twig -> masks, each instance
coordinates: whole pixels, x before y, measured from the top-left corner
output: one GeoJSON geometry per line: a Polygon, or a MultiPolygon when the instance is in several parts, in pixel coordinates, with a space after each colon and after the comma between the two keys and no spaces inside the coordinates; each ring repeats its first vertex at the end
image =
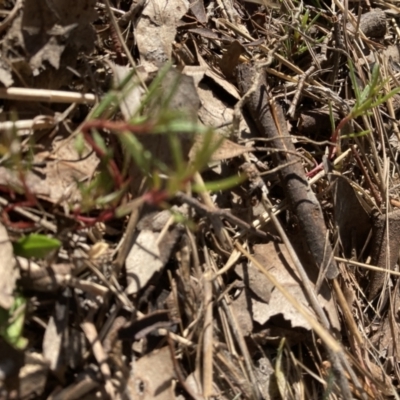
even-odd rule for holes
{"type": "MultiPolygon", "coordinates": [[[[298,218],[306,242],[315,262],[328,279],[334,279],[338,274],[338,270],[335,262],[332,257],[332,249],[330,245],[325,246],[326,228],[320,205],[309,184],[300,161],[296,164],[287,166],[279,171],[282,185],[294,213],[298,218]]],[[[245,94],[254,84],[255,79],[260,80],[256,91],[251,94],[247,106],[260,132],[264,136],[277,139],[270,142],[273,147],[283,150],[295,151],[294,146],[290,140],[281,140],[281,136],[288,136],[287,126],[281,108],[276,105],[270,103],[265,76],[258,75],[257,69],[244,63],[238,67],[238,85],[245,94]]],[[[288,163],[295,158],[289,153],[278,153],[273,155],[276,166],[288,163]]]]}
{"type": "Polygon", "coordinates": [[[176,200],[181,203],[185,203],[194,208],[200,215],[205,216],[212,218],[216,216],[225,219],[243,229],[249,233],[254,234],[261,237],[266,239],[270,237],[268,234],[255,228],[251,225],[240,219],[232,214],[226,210],[222,210],[218,208],[211,210],[207,207],[195,199],[181,192],[177,192],[175,196],[176,200]]]}

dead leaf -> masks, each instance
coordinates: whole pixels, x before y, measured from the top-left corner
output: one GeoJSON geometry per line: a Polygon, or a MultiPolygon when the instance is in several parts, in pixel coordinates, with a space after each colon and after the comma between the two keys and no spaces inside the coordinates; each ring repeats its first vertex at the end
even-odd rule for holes
{"type": "Polygon", "coordinates": [[[250,335],[253,331],[253,322],[251,312],[251,300],[247,294],[247,290],[242,290],[239,295],[239,296],[232,300],[232,305],[233,311],[236,319],[239,325],[241,333],[245,337],[250,335]]]}
{"type": "Polygon", "coordinates": [[[67,366],[65,362],[66,352],[69,350],[65,347],[67,342],[65,339],[67,336],[69,307],[68,306],[68,301],[70,290],[66,289],[63,294],[56,303],[55,308],[54,315],[50,317],[43,339],[43,356],[49,363],[49,368],[58,378],[62,380],[67,366]]]}
{"type": "Polygon", "coordinates": [[[67,138],[59,137],[52,140],[52,148],[55,149],[53,153],[45,152],[36,154],[34,158],[35,162],[39,165],[44,165],[41,168],[37,167],[35,171],[42,178],[40,183],[41,193],[37,193],[38,196],[53,203],[72,203],[81,199],[81,194],[76,183],[92,178],[100,160],[93,151],[89,156],[90,149],[81,156],[76,150],[74,141],[67,138]]]}
{"type": "MultiPolygon", "coordinates": [[[[256,255],[261,255],[265,260],[263,265],[267,268],[270,273],[274,275],[290,294],[312,314],[314,314],[302,289],[297,273],[287,252],[284,246],[273,242],[266,244],[254,245],[254,251],[256,255]]],[[[281,314],[285,320],[290,321],[292,328],[299,327],[309,330],[312,329],[308,323],[287,300],[279,290],[274,289],[271,294],[271,298],[267,304],[252,297],[252,305],[253,319],[257,322],[262,325],[269,321],[273,317],[281,314]]],[[[333,298],[324,294],[324,296],[320,293],[317,297],[320,303],[327,313],[333,327],[339,330],[340,326],[333,298]]],[[[266,277],[264,281],[266,285],[268,281],[266,277]]]]}
{"type": "Polygon", "coordinates": [[[190,10],[199,22],[203,24],[207,22],[208,18],[204,7],[204,3],[203,0],[189,0],[190,4],[190,10]]]}
{"type": "Polygon", "coordinates": [[[48,372],[49,368],[48,363],[40,353],[34,352],[26,352],[24,365],[21,369],[19,375],[20,384],[19,385],[19,399],[31,399],[33,395],[38,399],[43,394],[47,380],[48,372]]]}
{"type": "Polygon", "coordinates": [[[245,52],[245,49],[242,44],[238,41],[234,40],[228,47],[221,60],[219,64],[221,70],[227,78],[233,78],[235,69],[239,62],[239,57],[240,59],[241,54],[245,52]]]}
{"type": "Polygon", "coordinates": [[[140,230],[128,255],[125,263],[127,276],[128,286],[125,293],[132,295],[144,288],[155,274],[161,271],[165,264],[168,260],[173,247],[181,234],[181,230],[179,226],[173,226],[164,234],[160,243],[158,243],[161,229],[164,227],[171,215],[167,209],[163,211],[155,214],[145,216],[137,225],[140,230]]]}
{"type": "Polygon", "coordinates": [[[170,61],[172,54],[172,43],[174,42],[177,30],[177,24],[184,14],[185,15],[189,8],[189,3],[185,0],[171,0],[167,2],[160,0],[150,0],[146,3],[136,28],[135,34],[142,64],[148,73],[154,72],[169,59],[170,61]]]}
{"type": "Polygon", "coordinates": [[[15,284],[19,276],[18,270],[16,267],[16,263],[14,257],[13,251],[13,247],[9,238],[7,232],[6,228],[0,222],[0,273],[2,277],[0,281],[0,307],[5,309],[9,309],[13,304],[14,300],[14,296],[15,284]]]}
{"type": "Polygon", "coordinates": [[[175,396],[171,380],[175,378],[174,367],[171,357],[170,349],[166,346],[161,349],[155,351],[142,357],[133,364],[134,368],[128,382],[127,390],[132,400],[175,400],[175,396]]]}
{"type": "Polygon", "coordinates": [[[342,176],[335,176],[334,179],[335,184],[334,189],[334,213],[336,225],[338,226],[339,233],[345,256],[350,259],[353,255],[351,250],[355,249],[357,256],[361,251],[366,242],[368,236],[372,227],[369,213],[366,209],[365,205],[361,204],[359,197],[355,192],[354,187],[349,183],[348,179],[342,176]]]}
{"type": "MultiPolygon", "coordinates": [[[[140,74],[141,79],[144,81],[147,75],[144,71],[144,68],[136,68],[135,75],[132,78],[128,85],[129,86],[122,101],[121,101],[119,105],[122,113],[124,117],[127,121],[131,119],[136,113],[140,107],[141,103],[141,96],[143,95],[144,91],[143,87],[140,84],[139,78],[136,74],[140,74]]],[[[117,86],[126,78],[129,73],[131,75],[132,69],[126,66],[123,66],[112,63],[112,69],[114,73],[114,85],[117,86]]]]}
{"type": "MultiPolygon", "coordinates": [[[[244,284],[259,300],[264,302],[268,304],[270,300],[272,291],[274,287],[262,273],[250,262],[248,265],[238,264],[235,268],[235,273],[243,280],[244,284]]],[[[262,254],[259,253],[254,255],[254,256],[261,265],[267,265],[269,260],[265,258],[262,254]]]]}
{"type": "MultiPolygon", "coordinates": [[[[37,76],[44,70],[48,70],[47,63],[56,70],[60,70],[60,74],[56,74],[61,80],[56,85],[56,79],[40,80],[47,87],[58,88],[63,80],[62,73],[65,66],[75,66],[77,58],[79,52],[91,52],[94,46],[95,32],[91,24],[97,15],[94,9],[96,0],[84,0],[77,2],[71,8],[71,2],[67,0],[26,0],[21,15],[16,18],[7,33],[4,45],[4,53],[13,60],[18,58],[15,50],[22,49],[22,58],[26,59],[33,74],[37,76]]],[[[19,72],[23,72],[23,67],[19,58],[19,72]]]]}

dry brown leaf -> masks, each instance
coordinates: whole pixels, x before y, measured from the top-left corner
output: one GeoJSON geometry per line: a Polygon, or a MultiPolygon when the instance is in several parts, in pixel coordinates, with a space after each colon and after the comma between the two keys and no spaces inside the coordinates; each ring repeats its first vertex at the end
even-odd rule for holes
{"type": "Polygon", "coordinates": [[[359,197],[355,192],[354,187],[349,183],[348,179],[342,176],[335,177],[334,196],[334,213],[336,225],[338,226],[339,233],[345,256],[349,258],[353,256],[352,250],[356,250],[356,254],[360,254],[361,251],[366,242],[368,236],[372,227],[370,219],[370,215],[363,204],[361,204],[359,197]]]}
{"type": "Polygon", "coordinates": [[[181,234],[181,230],[179,226],[174,226],[163,235],[162,240],[158,243],[160,232],[167,223],[171,215],[167,209],[163,211],[155,214],[146,215],[138,224],[138,229],[140,230],[128,255],[125,263],[127,276],[128,286],[125,293],[131,294],[135,294],[146,286],[153,276],[160,271],[168,260],[173,247],[181,234]]]}
{"type": "Polygon", "coordinates": [[[74,141],[62,138],[58,138],[52,141],[52,147],[56,149],[49,158],[49,152],[45,152],[36,154],[34,160],[39,165],[44,163],[44,168],[36,168],[42,178],[41,187],[43,193],[38,193],[38,196],[54,203],[78,201],[81,197],[80,192],[77,187],[77,182],[92,178],[99,161],[95,153],[93,153],[87,157],[89,150],[81,157],[75,148],[74,141]]]}
{"type": "Polygon", "coordinates": [[[199,22],[203,24],[207,22],[208,18],[204,7],[204,3],[203,0],[189,0],[190,4],[190,10],[199,22]]]}
{"type": "Polygon", "coordinates": [[[245,336],[249,336],[253,331],[253,322],[251,313],[251,309],[249,309],[249,299],[247,295],[247,290],[242,290],[239,295],[239,296],[235,298],[232,302],[232,308],[236,319],[239,325],[241,333],[245,336]]]}
{"type": "MultiPolygon", "coordinates": [[[[242,279],[244,284],[259,300],[268,304],[271,298],[271,294],[274,286],[270,283],[262,273],[250,262],[248,266],[240,264],[235,267],[235,272],[242,279]]],[[[262,254],[256,253],[254,256],[258,262],[262,265],[267,265],[269,260],[265,258],[262,254]]]]}
{"type": "MultiPolygon", "coordinates": [[[[140,84],[139,78],[135,74],[132,78],[129,84],[129,89],[122,100],[119,105],[125,120],[130,120],[136,113],[140,107],[141,103],[141,96],[143,95],[144,91],[143,87],[140,84]]],[[[114,73],[114,82],[115,86],[119,85],[125,78],[129,74],[132,72],[132,69],[126,66],[117,65],[112,63],[112,69],[114,73]]],[[[141,74],[139,70],[144,71],[144,68],[136,68],[136,73],[139,73],[142,80],[145,81],[147,73],[143,72],[141,74]]]]}
{"type": "Polygon", "coordinates": [[[33,395],[37,398],[41,397],[42,393],[44,392],[49,370],[48,363],[41,354],[34,352],[25,352],[25,362],[19,373],[19,399],[31,399],[33,395]]]}
{"type": "Polygon", "coordinates": [[[174,367],[171,357],[170,349],[167,346],[142,357],[133,364],[134,368],[128,382],[127,390],[132,400],[175,400],[175,396],[172,384],[172,380],[175,376],[174,367]]]}
{"type": "MultiPolygon", "coordinates": [[[[266,267],[270,273],[274,275],[290,294],[312,314],[314,314],[303,292],[297,273],[287,252],[284,246],[277,243],[271,242],[267,244],[254,245],[254,250],[255,254],[260,255],[265,259],[264,267],[266,267]]],[[[285,320],[290,321],[292,327],[301,327],[309,330],[311,328],[307,321],[302,317],[283,295],[280,291],[273,289],[269,303],[261,302],[253,297],[252,304],[253,319],[262,325],[266,323],[271,318],[280,314],[284,317],[285,320]]],[[[328,314],[332,326],[336,329],[340,329],[338,318],[335,305],[331,296],[326,295],[325,297],[318,293],[317,299],[328,314]]],[[[268,281],[266,277],[263,282],[267,285],[268,281]]]]}
{"type": "MultiPolygon", "coordinates": [[[[23,49],[22,57],[26,60],[35,77],[44,70],[49,69],[47,63],[57,71],[60,67],[75,66],[78,52],[91,52],[94,46],[95,32],[91,24],[97,15],[94,9],[97,0],[84,0],[77,2],[71,8],[71,2],[67,0],[25,0],[22,14],[16,18],[7,33],[3,53],[12,58],[16,58],[16,49],[23,49]]],[[[47,87],[57,88],[65,78],[58,74],[59,81],[47,79],[41,80],[41,84],[47,87]]],[[[17,61],[21,64],[21,58],[17,61]]]]}
{"type": "Polygon", "coordinates": [[[189,8],[189,4],[187,0],[171,0],[167,2],[160,0],[149,0],[146,4],[136,28],[135,34],[142,64],[149,73],[157,71],[159,67],[172,58],[172,43],[174,42],[177,30],[177,25],[179,21],[189,8]]]}
{"type": "Polygon", "coordinates": [[[239,62],[239,57],[240,59],[241,54],[245,52],[244,46],[238,41],[234,40],[228,47],[226,51],[220,61],[219,65],[222,71],[227,78],[233,78],[235,69],[239,62]]]}
{"type": "Polygon", "coordinates": [[[6,228],[0,223],[0,273],[1,277],[0,282],[0,307],[5,309],[9,309],[12,305],[14,301],[14,293],[16,280],[19,278],[19,274],[14,257],[13,251],[13,247],[9,238],[7,232],[6,228]]]}
{"type": "Polygon", "coordinates": [[[43,339],[43,355],[45,360],[49,362],[49,369],[60,379],[62,379],[67,366],[65,362],[65,356],[68,349],[64,346],[68,343],[64,340],[67,336],[68,322],[68,316],[69,310],[67,301],[69,289],[66,289],[63,296],[60,296],[60,300],[56,302],[54,315],[50,317],[43,339]]]}

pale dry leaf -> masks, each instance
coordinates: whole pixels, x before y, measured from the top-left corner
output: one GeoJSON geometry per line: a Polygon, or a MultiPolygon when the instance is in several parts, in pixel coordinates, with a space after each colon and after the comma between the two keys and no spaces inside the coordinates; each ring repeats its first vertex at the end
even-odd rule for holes
{"type": "MultiPolygon", "coordinates": [[[[158,243],[160,232],[167,222],[172,214],[167,210],[158,213],[146,215],[138,224],[139,232],[131,249],[128,254],[125,265],[126,269],[128,286],[126,290],[127,294],[135,294],[140,290],[144,288],[155,274],[161,271],[168,260],[173,247],[177,241],[181,234],[181,226],[173,226],[163,235],[162,240],[158,243]]],[[[178,210],[183,211],[183,206],[178,210]]]]}
{"type": "Polygon", "coordinates": [[[197,50],[197,57],[199,61],[200,66],[202,67],[206,67],[207,69],[205,73],[206,76],[211,79],[219,86],[229,94],[236,100],[239,100],[240,98],[239,92],[235,86],[219,75],[211,69],[203,58],[197,50]]]}
{"type": "Polygon", "coordinates": [[[247,295],[247,290],[242,290],[238,296],[232,300],[232,306],[233,312],[238,323],[240,328],[241,333],[244,336],[249,336],[253,331],[253,322],[251,312],[249,308],[249,299],[247,295]]]}
{"type": "MultiPolygon", "coordinates": [[[[218,94],[211,90],[206,84],[201,83],[197,89],[201,102],[201,106],[198,113],[199,120],[206,126],[215,128],[217,132],[225,136],[228,136],[232,134],[232,123],[234,115],[234,111],[233,107],[227,104],[218,98],[218,94]]],[[[239,131],[242,137],[250,133],[250,129],[245,119],[241,117],[239,127],[239,131]]]]}
{"type": "Polygon", "coordinates": [[[132,364],[134,367],[130,376],[126,390],[132,400],[175,400],[175,396],[172,384],[172,380],[176,377],[169,347],[163,347],[144,356],[132,364]]]}
{"type": "Polygon", "coordinates": [[[8,87],[12,85],[14,81],[12,77],[11,69],[10,67],[4,60],[0,59],[0,82],[6,87],[8,87]]]}
{"type": "Polygon", "coordinates": [[[172,55],[172,43],[174,42],[177,30],[177,24],[184,14],[185,15],[189,8],[189,4],[187,0],[170,0],[166,2],[161,0],[150,0],[146,3],[137,25],[135,35],[140,55],[141,62],[149,73],[155,71],[168,60],[170,60],[172,55]]]}
{"type": "Polygon", "coordinates": [[[128,255],[125,262],[128,286],[127,285],[126,293],[130,295],[136,293],[146,286],[155,273],[159,272],[163,267],[166,260],[161,260],[160,251],[156,242],[156,241],[160,233],[147,230],[143,230],[138,235],[135,242],[128,255]]]}
{"type": "Polygon", "coordinates": [[[58,137],[52,140],[51,146],[56,149],[50,156],[48,152],[37,153],[34,157],[34,162],[40,165],[45,165],[41,168],[37,167],[36,170],[41,178],[41,192],[38,196],[53,203],[74,202],[81,200],[81,194],[76,183],[92,178],[100,161],[94,152],[90,153],[89,148],[81,157],[76,149],[74,142],[66,138],[58,137]]]}
{"type": "MultiPolygon", "coordinates": [[[[270,283],[266,277],[250,262],[248,265],[238,264],[234,269],[236,274],[239,275],[247,289],[253,292],[254,295],[258,297],[259,300],[264,302],[269,303],[271,296],[272,291],[274,286],[270,283]]],[[[262,254],[255,254],[254,256],[258,262],[262,265],[267,265],[269,260],[265,258],[262,254]]]]}
{"type": "Polygon", "coordinates": [[[208,18],[205,9],[203,0],[189,0],[190,4],[190,10],[198,21],[203,24],[207,23],[208,18]]]}
{"type": "MultiPolygon", "coordinates": [[[[266,244],[254,245],[255,254],[261,255],[265,260],[264,266],[285,288],[297,301],[300,304],[304,306],[304,309],[316,318],[302,289],[301,284],[291,260],[284,246],[273,242],[266,244]]],[[[269,321],[273,317],[281,314],[285,320],[290,321],[292,328],[299,327],[309,330],[312,327],[284,296],[281,292],[275,288],[272,292],[269,303],[267,304],[256,299],[252,298],[252,310],[254,320],[262,325],[269,321]]],[[[340,326],[333,298],[324,293],[324,297],[320,292],[317,297],[321,305],[327,313],[332,325],[335,329],[339,329],[340,326]]],[[[268,281],[265,277],[265,283],[268,281]]]]}
{"type": "Polygon", "coordinates": [[[0,184],[13,190],[19,193],[24,193],[24,186],[28,188],[30,192],[40,197],[45,197],[50,195],[50,189],[48,185],[37,175],[31,171],[26,171],[23,176],[25,182],[25,186],[21,180],[21,176],[19,172],[4,167],[0,167],[0,184]]]}
{"type": "Polygon", "coordinates": [[[204,77],[204,75],[207,69],[206,67],[187,65],[186,64],[182,72],[185,75],[193,77],[193,80],[196,87],[198,87],[201,81],[204,77]]]}
{"type": "Polygon", "coordinates": [[[63,294],[56,303],[54,313],[49,319],[43,339],[43,356],[49,363],[49,369],[61,379],[67,366],[65,363],[65,355],[68,350],[64,347],[66,343],[65,338],[67,337],[68,321],[68,303],[69,289],[65,289],[63,294]]]}
{"type": "MultiPolygon", "coordinates": [[[[125,120],[130,120],[137,112],[141,105],[141,98],[144,92],[143,88],[140,84],[139,78],[135,74],[132,78],[128,85],[129,87],[125,94],[123,99],[120,103],[120,108],[125,120]]],[[[112,69],[114,73],[114,84],[115,86],[119,85],[132,70],[129,66],[123,66],[112,63],[112,69]]],[[[145,72],[141,73],[139,72],[139,68],[137,68],[135,73],[139,73],[142,80],[145,80],[147,74],[145,72]]],[[[143,72],[144,70],[142,67],[141,69],[143,72]]]]}
{"type": "Polygon", "coordinates": [[[48,376],[48,372],[49,368],[48,363],[42,355],[42,354],[35,352],[25,352],[25,362],[19,373],[19,387],[18,398],[23,399],[31,398],[32,395],[40,397],[44,391],[48,376]]]}
{"type": "Polygon", "coordinates": [[[13,247],[7,233],[7,231],[4,225],[0,224],[0,273],[1,277],[0,284],[0,306],[5,309],[9,309],[12,305],[14,301],[14,294],[16,281],[19,276],[18,270],[16,267],[16,263],[13,252],[13,247]]]}

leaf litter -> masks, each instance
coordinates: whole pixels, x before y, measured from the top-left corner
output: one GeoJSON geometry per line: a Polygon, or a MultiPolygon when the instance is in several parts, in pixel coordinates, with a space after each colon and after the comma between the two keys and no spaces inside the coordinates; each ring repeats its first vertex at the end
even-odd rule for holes
{"type": "Polygon", "coordinates": [[[0,398],[103,399],[304,399],[396,398],[400,383],[398,311],[399,294],[398,231],[399,186],[398,68],[398,8],[392,3],[261,1],[242,2],[186,1],[7,1],[0,2],[0,99],[0,215],[1,219],[0,360],[0,398]]]}

